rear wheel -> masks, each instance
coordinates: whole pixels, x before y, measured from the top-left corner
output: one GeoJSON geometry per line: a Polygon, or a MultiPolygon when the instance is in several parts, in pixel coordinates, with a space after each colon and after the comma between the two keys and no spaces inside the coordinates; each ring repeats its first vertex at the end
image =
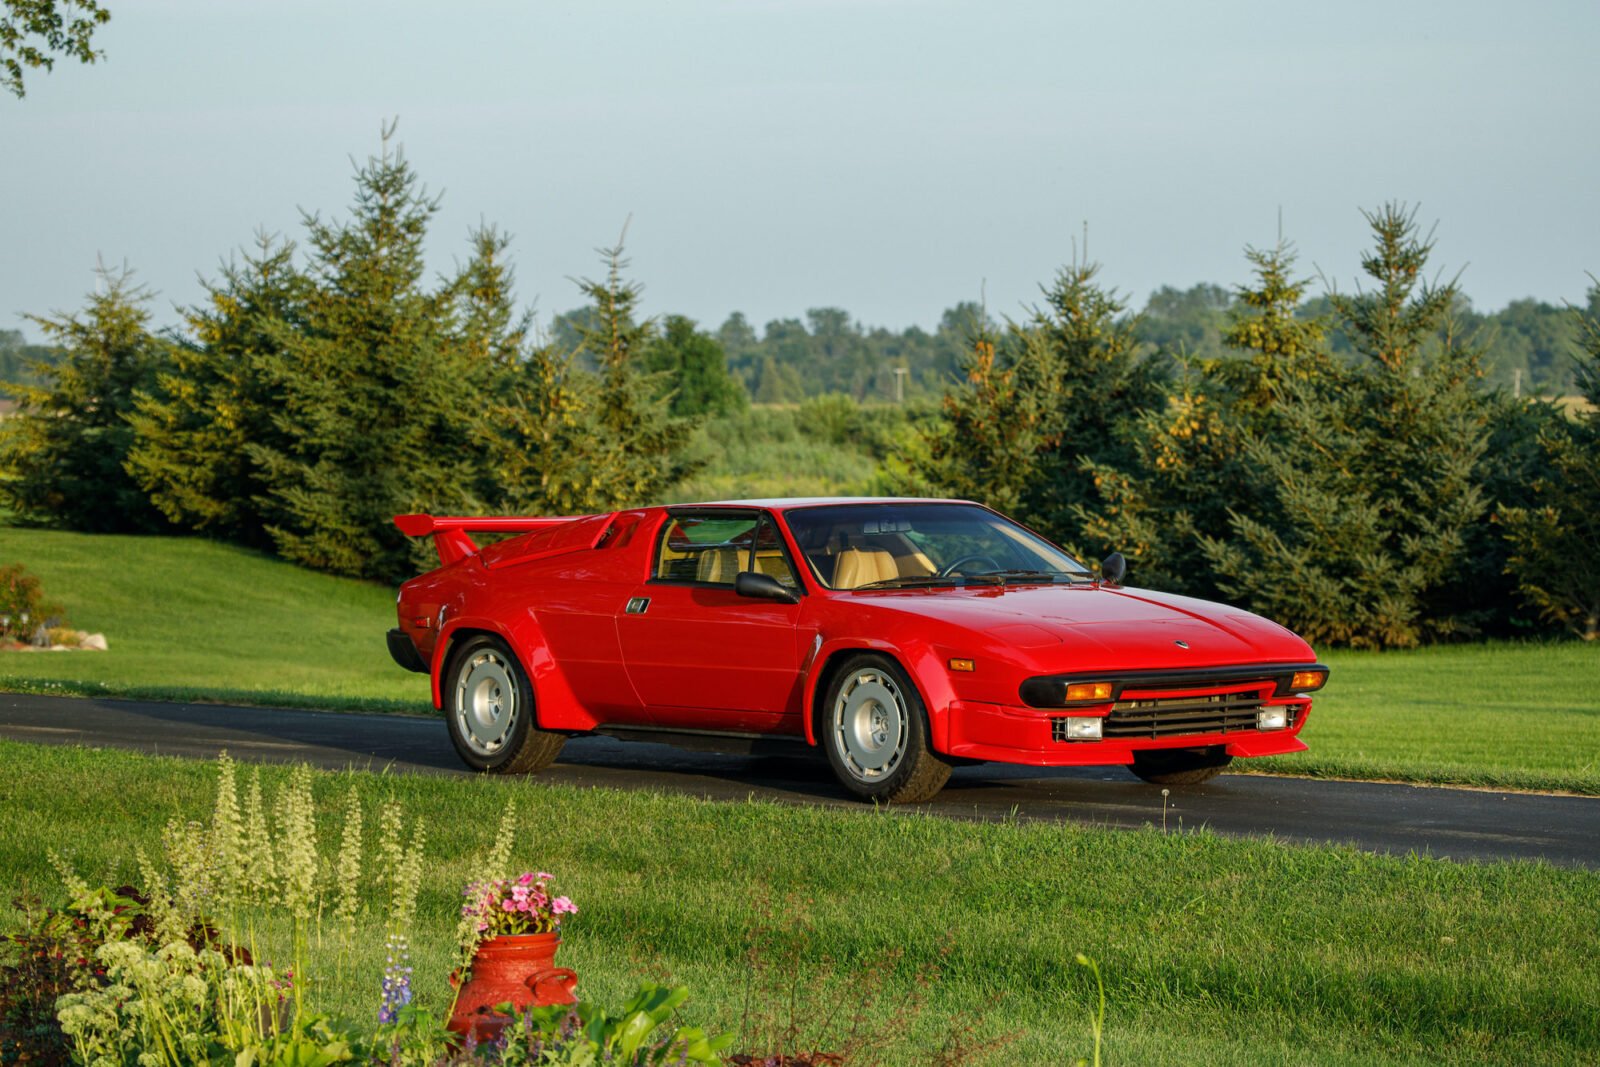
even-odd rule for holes
{"type": "Polygon", "coordinates": [[[1210,780],[1222,772],[1231,762],[1233,757],[1225,753],[1220,747],[1135,752],[1133,764],[1128,769],[1136,776],[1150,783],[1164,785],[1194,785],[1210,780]]]}
{"type": "Polygon", "coordinates": [[[470,638],[455,651],[446,677],[445,708],[450,737],[463,761],[475,769],[495,773],[527,773],[542,769],[554,761],[565,740],[564,735],[539,729],[535,721],[535,697],[523,668],[502,640],[492,636],[482,635],[470,638]]]}
{"type": "Polygon", "coordinates": [[[926,713],[919,694],[900,667],[888,657],[870,653],[850,657],[833,675],[823,704],[821,740],[835,775],[851,792],[863,798],[890,803],[918,803],[932,798],[949,778],[952,767],[930,748],[926,713]]]}

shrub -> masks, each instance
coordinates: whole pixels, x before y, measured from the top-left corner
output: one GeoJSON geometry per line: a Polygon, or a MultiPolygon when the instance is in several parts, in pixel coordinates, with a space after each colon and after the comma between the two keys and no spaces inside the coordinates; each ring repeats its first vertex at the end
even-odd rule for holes
{"type": "Polygon", "coordinates": [[[36,625],[59,626],[64,624],[61,607],[44,600],[39,579],[30,573],[19,563],[0,565],[0,638],[28,639],[36,625]]]}

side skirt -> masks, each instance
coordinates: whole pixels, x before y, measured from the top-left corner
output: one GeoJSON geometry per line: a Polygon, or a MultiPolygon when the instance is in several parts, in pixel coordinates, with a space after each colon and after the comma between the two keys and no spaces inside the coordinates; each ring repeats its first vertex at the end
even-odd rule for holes
{"type": "Polygon", "coordinates": [[[818,750],[807,744],[803,736],[763,734],[732,731],[654,728],[629,725],[601,724],[593,733],[627,741],[639,741],[665,744],[688,750],[738,755],[769,756],[816,756],[818,750]]]}

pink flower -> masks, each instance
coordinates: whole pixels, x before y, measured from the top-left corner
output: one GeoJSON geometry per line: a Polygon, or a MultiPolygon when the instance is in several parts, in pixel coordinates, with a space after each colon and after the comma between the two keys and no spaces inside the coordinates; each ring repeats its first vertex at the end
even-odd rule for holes
{"type": "Polygon", "coordinates": [[[537,879],[543,882],[547,882],[553,879],[553,875],[547,872],[538,872],[535,876],[537,879]]]}
{"type": "Polygon", "coordinates": [[[508,898],[502,902],[502,906],[503,910],[508,912],[516,910],[516,902],[508,898]]]}
{"type": "Polygon", "coordinates": [[[534,880],[535,875],[531,873],[523,873],[517,880],[518,884],[522,886],[526,886],[534,880]]]}
{"type": "Polygon", "coordinates": [[[568,897],[561,896],[555,898],[551,903],[551,908],[552,912],[558,915],[563,914],[577,914],[577,908],[568,897]]]}

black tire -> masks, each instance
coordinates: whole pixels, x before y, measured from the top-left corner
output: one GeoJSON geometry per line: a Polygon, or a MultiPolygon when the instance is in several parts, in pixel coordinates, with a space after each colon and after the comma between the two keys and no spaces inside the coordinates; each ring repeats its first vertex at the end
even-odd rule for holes
{"type": "Polygon", "coordinates": [[[453,653],[443,681],[442,694],[447,727],[456,750],[466,764],[479,771],[506,774],[535,772],[548,766],[559,753],[566,736],[537,728],[534,693],[524,668],[502,640],[485,634],[466,639],[453,653]]]}
{"type": "Polygon", "coordinates": [[[1134,762],[1128,768],[1132,774],[1150,783],[1167,786],[1200,784],[1218,776],[1232,761],[1233,757],[1227,754],[1219,747],[1212,748],[1167,750],[1135,753],[1134,762]]]}
{"type": "Polygon", "coordinates": [[[833,672],[819,714],[819,737],[834,773],[848,790],[860,798],[891,804],[920,803],[936,795],[949,778],[952,766],[930,748],[927,715],[918,691],[895,660],[874,652],[851,656],[833,672]]]}

